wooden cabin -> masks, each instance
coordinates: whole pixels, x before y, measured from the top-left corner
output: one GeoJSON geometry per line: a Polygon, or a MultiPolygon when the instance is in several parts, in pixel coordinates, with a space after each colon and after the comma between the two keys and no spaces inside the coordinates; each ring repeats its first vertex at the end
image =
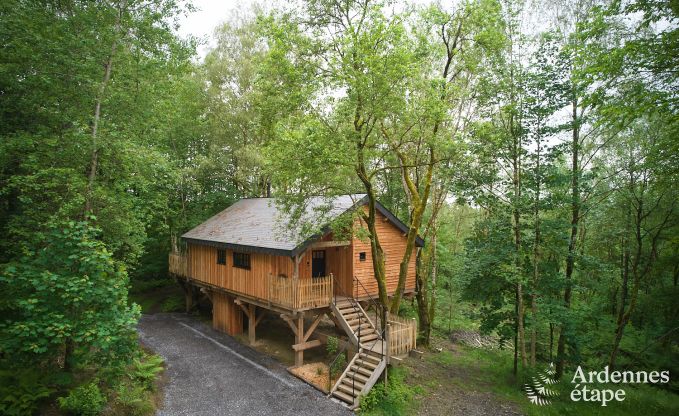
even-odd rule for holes
{"type": "MultiPolygon", "coordinates": [[[[232,335],[243,332],[243,322],[247,317],[249,341],[255,343],[255,330],[265,310],[275,312],[289,324],[295,336],[295,366],[303,365],[303,350],[321,345],[321,341],[310,339],[322,316],[328,315],[363,354],[375,354],[377,358],[386,356],[386,333],[368,317],[363,308],[378,298],[377,284],[374,276],[370,242],[359,238],[335,239],[328,223],[366,208],[368,198],[364,195],[345,195],[331,198],[316,197],[307,201],[305,209],[295,227],[272,198],[243,199],[181,236],[184,249],[170,254],[170,271],[182,284],[187,294],[187,310],[200,290],[209,295],[213,305],[213,327],[232,335]],[[305,329],[305,318],[312,322],[305,329]]],[[[405,249],[407,226],[378,202],[378,237],[386,258],[385,262],[388,294],[394,294],[397,285],[400,265],[405,249]]],[[[356,392],[356,380],[362,376],[357,373],[351,381],[351,393],[341,383],[332,390],[334,396],[350,405],[356,405],[360,392],[356,392]]],[[[408,340],[392,340],[394,347],[401,350],[414,348],[416,329],[394,316],[390,321],[402,328],[404,324],[410,328],[403,332],[408,340]]],[[[411,294],[415,292],[415,267],[417,251],[425,243],[418,236],[409,265],[404,293],[411,294]]],[[[344,234],[360,236],[361,220],[353,214],[353,231],[344,234]]],[[[361,386],[364,394],[375,383],[364,373],[361,386]]],[[[376,366],[369,373],[382,373],[376,366]]]]}

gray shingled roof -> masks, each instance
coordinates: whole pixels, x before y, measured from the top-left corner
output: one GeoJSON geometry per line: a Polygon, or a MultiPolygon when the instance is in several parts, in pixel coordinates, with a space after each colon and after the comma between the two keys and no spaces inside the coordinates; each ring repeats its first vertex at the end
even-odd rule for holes
{"type": "MultiPolygon", "coordinates": [[[[226,248],[241,249],[259,252],[266,252],[277,255],[293,256],[299,253],[312,241],[320,237],[319,233],[312,235],[303,235],[302,228],[309,230],[302,224],[313,225],[311,229],[319,230],[342,214],[366,203],[367,199],[365,194],[336,196],[332,198],[314,197],[308,200],[301,221],[295,222],[295,226],[290,226],[290,217],[280,210],[274,198],[257,198],[240,200],[183,235],[184,240],[226,248]]],[[[378,202],[377,209],[390,219],[398,227],[406,233],[407,227],[378,202]]],[[[421,246],[425,243],[418,237],[417,245],[421,246]]]]}

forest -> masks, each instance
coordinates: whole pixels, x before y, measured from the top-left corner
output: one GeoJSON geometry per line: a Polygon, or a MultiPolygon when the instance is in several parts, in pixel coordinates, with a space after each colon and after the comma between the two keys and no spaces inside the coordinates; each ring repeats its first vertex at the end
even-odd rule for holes
{"type": "MultiPolygon", "coordinates": [[[[365,193],[409,224],[408,244],[419,234],[427,241],[417,260],[417,297],[411,301],[382,293],[379,300],[393,313],[417,318],[423,348],[464,328],[495,338],[510,365],[499,375],[520,396],[526,379],[554,362],[554,377],[569,383],[577,366],[592,370],[670,371],[669,382],[640,387],[648,415],[679,411],[679,163],[679,3],[672,0],[468,0],[416,3],[394,0],[308,0],[255,6],[224,17],[203,57],[196,51],[205,40],[177,35],[182,19],[196,7],[181,0],[4,0],[0,8],[0,414],[152,414],[155,381],[163,360],[139,345],[135,326],[143,309],[129,298],[131,288],[160,280],[173,285],[166,272],[173,239],[243,197],[273,197],[293,212],[309,197],[365,193]]],[[[371,240],[376,280],[384,279],[384,254],[374,234],[374,203],[365,234],[371,240]]],[[[553,409],[561,414],[624,414],[622,410],[570,405],[553,409]]]]}

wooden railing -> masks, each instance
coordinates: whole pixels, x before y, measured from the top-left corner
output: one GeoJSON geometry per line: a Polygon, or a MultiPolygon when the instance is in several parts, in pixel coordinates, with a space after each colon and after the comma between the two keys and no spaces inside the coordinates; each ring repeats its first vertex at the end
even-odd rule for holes
{"type": "Polygon", "coordinates": [[[416,348],[417,330],[417,321],[414,319],[409,319],[390,314],[388,318],[389,328],[388,340],[389,344],[389,354],[393,356],[398,356],[403,355],[416,348]]]}
{"type": "MultiPolygon", "coordinates": [[[[248,274],[240,273],[221,278],[217,281],[204,281],[203,283],[217,287],[221,287],[229,291],[241,294],[288,309],[297,310],[302,310],[330,306],[333,294],[333,275],[322,277],[298,279],[269,275],[265,278],[269,281],[256,281],[248,274]]],[[[169,273],[202,281],[204,280],[189,275],[187,256],[179,253],[169,253],[169,273]]]]}
{"type": "Polygon", "coordinates": [[[178,253],[172,252],[169,256],[169,272],[176,275],[184,277],[188,277],[188,262],[185,256],[178,253]]]}
{"type": "Polygon", "coordinates": [[[329,306],[331,302],[333,291],[333,280],[332,275],[328,276],[302,279],[298,279],[269,275],[269,289],[268,298],[269,302],[294,310],[310,309],[320,307],[329,306]]]}

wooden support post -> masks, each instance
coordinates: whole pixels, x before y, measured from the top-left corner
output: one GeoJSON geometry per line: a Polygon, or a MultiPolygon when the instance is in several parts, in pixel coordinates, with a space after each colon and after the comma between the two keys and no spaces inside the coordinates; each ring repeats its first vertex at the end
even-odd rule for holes
{"type": "Polygon", "coordinates": [[[192,285],[188,284],[187,283],[184,287],[185,299],[185,311],[186,313],[190,313],[193,307],[193,300],[192,291],[193,293],[192,285]]]}
{"type": "Polygon", "coordinates": [[[256,335],[255,333],[257,321],[256,320],[256,306],[252,304],[249,305],[248,324],[248,333],[249,341],[250,345],[254,345],[256,341],[256,335]]]}
{"type": "Polygon", "coordinates": [[[294,322],[292,317],[288,315],[282,314],[279,316],[289,325],[292,330],[295,337],[297,337],[298,331],[296,326],[294,322]]]}
{"type": "MultiPolygon", "coordinates": [[[[304,343],[304,314],[298,314],[296,321],[297,321],[296,325],[297,329],[296,336],[296,344],[300,344],[304,343]]],[[[304,350],[296,350],[295,353],[295,367],[299,367],[303,365],[303,358],[304,350]]]]}
{"type": "Polygon", "coordinates": [[[320,313],[315,319],[312,323],[311,325],[304,335],[303,341],[306,342],[309,338],[320,322],[325,313],[320,313]]]}
{"type": "Polygon", "coordinates": [[[388,368],[390,359],[389,354],[390,356],[389,345],[389,338],[390,326],[388,319],[388,311],[386,315],[387,318],[385,330],[383,350],[387,366],[385,366],[384,371],[384,386],[387,387],[388,385],[388,368]]]}

